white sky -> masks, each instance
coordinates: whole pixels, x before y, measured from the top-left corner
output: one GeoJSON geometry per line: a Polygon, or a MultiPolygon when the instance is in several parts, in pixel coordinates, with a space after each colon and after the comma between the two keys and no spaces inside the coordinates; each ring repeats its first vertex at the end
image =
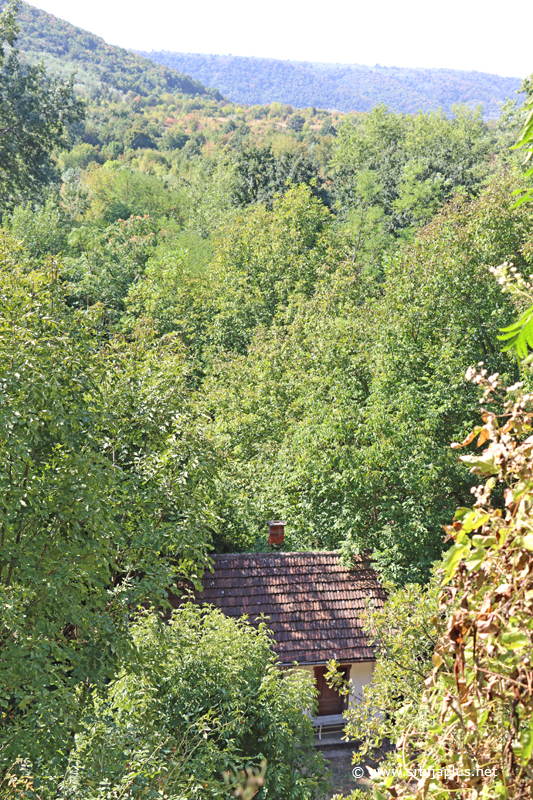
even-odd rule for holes
{"type": "Polygon", "coordinates": [[[109,43],[135,49],[256,56],[296,60],[420,67],[443,67],[490,72],[505,76],[524,77],[533,72],[533,3],[529,0],[516,0],[510,4],[488,0],[360,0],[342,3],[337,0],[269,0],[260,4],[240,0],[68,0],[35,0],[32,4],[102,37],[109,43]]]}

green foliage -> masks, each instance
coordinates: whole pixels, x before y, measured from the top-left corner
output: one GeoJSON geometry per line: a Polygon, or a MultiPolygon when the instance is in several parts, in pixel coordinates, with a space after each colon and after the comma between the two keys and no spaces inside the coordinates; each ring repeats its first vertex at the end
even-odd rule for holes
{"type": "Polygon", "coordinates": [[[195,159],[193,163],[189,163],[187,168],[183,175],[184,193],[186,200],[186,229],[206,240],[218,234],[226,228],[236,216],[236,210],[233,198],[233,191],[236,180],[235,169],[232,165],[220,160],[206,159],[195,159]]]}
{"type": "MultiPolygon", "coordinates": [[[[530,798],[533,787],[531,769],[533,758],[531,723],[533,717],[531,653],[533,644],[532,573],[531,503],[532,499],[531,440],[533,421],[530,395],[523,392],[521,383],[507,389],[496,375],[470,369],[468,377],[483,390],[482,413],[483,425],[477,426],[458,448],[469,445],[477,436],[477,448],[489,443],[482,452],[461,457],[484,482],[476,488],[474,508],[459,508],[447,531],[453,542],[440,573],[444,587],[440,597],[440,607],[446,617],[439,626],[439,637],[433,658],[434,670],[426,682],[427,690],[423,701],[434,721],[429,730],[411,726],[398,742],[406,775],[422,775],[416,797],[442,799],[457,795],[468,800],[475,798],[530,798]]],[[[391,789],[392,797],[414,797],[412,783],[391,789]]]]}
{"type": "Polygon", "coordinates": [[[308,157],[299,152],[285,153],[276,156],[270,144],[259,148],[254,146],[242,149],[237,156],[235,163],[237,175],[237,182],[233,192],[233,201],[240,206],[258,202],[271,207],[274,196],[286,192],[289,184],[297,185],[302,184],[315,185],[319,178],[317,165],[308,157]]]}
{"type": "Polygon", "coordinates": [[[167,623],[155,612],[138,617],[131,629],[136,648],[134,657],[94,706],[94,721],[77,739],[63,786],[71,798],[102,798],[127,790],[130,798],[165,796],[173,798],[232,798],[241,772],[256,773],[265,761],[264,783],[256,797],[282,797],[288,800],[308,800],[324,793],[325,767],[322,756],[312,746],[313,728],[301,709],[313,707],[315,691],[308,675],[300,670],[279,671],[270,647],[270,637],[263,622],[257,630],[245,620],[232,620],[217,610],[187,604],[175,611],[167,623]]]}
{"type": "Polygon", "coordinates": [[[82,106],[73,96],[73,81],[65,83],[58,79],[51,79],[46,73],[43,66],[25,66],[20,62],[19,53],[15,46],[18,33],[16,15],[21,3],[17,0],[10,0],[0,17],[0,202],[2,209],[10,208],[22,198],[35,195],[38,189],[53,180],[54,174],[51,152],[54,147],[64,145],[64,134],[66,125],[82,117],[82,106]]]}
{"type": "Polygon", "coordinates": [[[333,263],[339,252],[332,237],[332,216],[305,186],[290,188],[285,196],[274,201],[272,212],[260,206],[247,215],[242,214],[216,243],[209,274],[200,279],[184,280],[180,259],[167,259],[168,267],[161,268],[154,263],[145,281],[133,289],[129,299],[130,308],[137,313],[148,313],[159,330],[179,330],[195,355],[199,355],[204,364],[220,351],[245,352],[255,329],[259,326],[269,327],[277,312],[285,308],[294,294],[309,296],[313,294],[316,280],[325,263],[333,263]]]}
{"type": "Polygon", "coordinates": [[[107,227],[103,231],[84,228],[73,231],[69,239],[69,248],[81,251],[81,255],[65,259],[64,274],[69,280],[68,287],[72,302],[79,307],[88,307],[98,303],[105,303],[104,313],[109,315],[112,320],[117,318],[117,313],[124,310],[124,299],[131,285],[138,281],[144,270],[145,266],[157,243],[156,226],[153,220],[148,216],[138,217],[131,216],[126,220],[121,220],[107,227]]]}
{"type": "MultiPolygon", "coordinates": [[[[213,432],[225,458],[219,473],[219,512],[229,539],[217,545],[228,549],[238,540],[244,548],[256,547],[265,518],[287,519],[286,544],[287,549],[343,548],[348,559],[351,551],[372,549],[380,574],[395,583],[423,582],[443,549],[441,528],[458,505],[468,502],[472,480],[449,449],[449,442],[467,431],[474,420],[478,401],[463,372],[483,358],[495,370],[513,375],[514,364],[493,345],[498,328],[515,312],[512,304],[500,293],[487,265],[509,257],[524,271],[530,269],[532,216],[509,209],[508,197],[515,180],[506,179],[494,182],[476,201],[454,202],[387,265],[382,291],[377,297],[351,261],[314,272],[311,293],[292,295],[285,310],[278,305],[272,321],[250,329],[251,338],[239,345],[228,337],[221,341],[220,359],[214,362],[202,390],[202,405],[214,418],[213,432]]],[[[243,263],[250,272],[260,251],[243,250],[243,263]]],[[[249,287],[239,300],[241,315],[254,296],[249,287]]],[[[261,260],[261,281],[270,273],[261,260]]],[[[260,241],[257,224],[255,243],[260,241]]]]}
{"type": "MultiPolygon", "coordinates": [[[[202,312],[202,308],[195,308],[194,304],[198,297],[198,285],[202,280],[191,274],[186,265],[186,255],[183,251],[176,254],[166,254],[160,258],[153,257],[148,263],[143,280],[131,286],[127,299],[127,309],[132,318],[143,317],[160,335],[178,331],[182,338],[185,332],[190,342],[195,328],[207,324],[208,314],[202,312]]],[[[124,325],[135,326],[135,319],[129,319],[124,325]]]]}
{"type": "MultiPolygon", "coordinates": [[[[533,349],[533,306],[529,306],[519,318],[510,325],[502,329],[499,339],[506,342],[504,350],[514,350],[519,359],[526,359],[528,348],[533,349]]],[[[504,291],[509,292],[516,300],[531,297],[531,286],[517,271],[515,266],[505,263],[494,271],[504,291]]],[[[533,103],[529,103],[527,107],[529,113],[520,134],[519,139],[514,148],[527,147],[526,163],[530,160],[533,150],[533,103]]],[[[520,187],[512,193],[521,196],[514,206],[516,208],[533,199],[533,190],[520,187]]],[[[533,169],[525,171],[525,177],[533,176],[533,169]]]]}
{"type": "MultiPolygon", "coordinates": [[[[514,145],[512,149],[526,148],[526,153],[525,164],[529,162],[533,153],[533,102],[529,102],[526,107],[528,114],[520,133],[518,140],[514,145]]],[[[513,194],[521,194],[520,198],[515,205],[518,206],[533,199],[533,189],[530,188],[526,190],[518,190],[513,194]]],[[[528,177],[533,176],[533,169],[528,169],[525,174],[528,177]]]]}
{"type": "MultiPolygon", "coordinates": [[[[427,619],[435,608],[435,587],[419,588],[444,548],[441,527],[458,505],[465,508],[478,473],[497,474],[495,460],[470,454],[459,463],[447,444],[471,429],[478,405],[476,389],[463,377],[466,368],[480,361],[511,380],[517,367],[493,342],[498,328],[507,325],[508,344],[525,354],[531,314],[508,326],[529,300],[533,212],[507,203],[510,191],[527,191],[502,151],[522,112],[510,104],[496,126],[485,126],[479,112],[394,114],[381,107],[343,122],[340,114],[280,104],[244,110],[169,70],[161,70],[45,14],[23,6],[26,60],[45,53],[45,67],[23,68],[14,49],[14,6],[4,18],[4,80],[30,116],[55,86],[62,103],[41,142],[43,172],[30,175],[32,160],[5,158],[9,231],[21,245],[5,239],[0,285],[2,296],[2,492],[0,563],[2,657],[0,679],[2,777],[31,797],[105,798],[109,796],[198,798],[242,796],[313,798],[324,789],[323,765],[310,746],[311,727],[300,710],[312,707],[312,689],[298,673],[281,674],[275,667],[266,631],[186,606],[167,625],[155,611],[137,616],[137,607],[161,609],[176,578],[198,579],[212,540],[218,550],[261,548],[265,518],[287,518],[287,549],[343,548],[344,558],[371,549],[381,576],[406,588],[393,592],[384,612],[369,612],[367,623],[380,651],[374,683],[348,722],[368,751],[397,736],[408,718],[421,736],[438,712],[424,704],[415,714],[433,640],[427,619]],[[70,89],[45,78],[76,61],[89,100],[85,121],[77,120],[70,89]],[[41,187],[54,175],[52,149],[63,176],[60,192],[41,187]],[[497,274],[510,291],[502,297],[487,265],[505,262],[497,274]],[[60,134],[70,118],[68,149],[60,134]],[[507,175],[488,179],[505,162],[507,175]]],[[[461,560],[482,557],[462,540],[446,561],[450,576],[461,560]]],[[[529,741],[519,724],[515,761],[524,761],[529,741]]],[[[480,521],[474,512],[456,521],[464,533],[480,521]]],[[[521,629],[508,648],[523,644],[521,629]]]]}
{"type": "Polygon", "coordinates": [[[75,145],[70,151],[65,151],[60,154],[58,159],[60,168],[63,173],[72,169],[86,169],[90,163],[99,161],[99,155],[97,150],[93,145],[85,143],[75,145]]]}
{"type": "Polygon", "coordinates": [[[377,272],[381,256],[399,236],[404,238],[429,220],[446,200],[460,188],[468,192],[478,190],[488,173],[488,159],[493,143],[479,111],[473,112],[464,107],[454,109],[455,117],[450,121],[441,111],[411,116],[391,113],[383,106],[378,106],[362,120],[354,123],[347,119],[340,125],[333,161],[336,177],[336,192],[341,209],[349,208],[348,225],[353,230],[354,260],[370,272],[377,272]]]}
{"type": "Polygon", "coordinates": [[[81,171],[78,168],[64,172],[62,177],[61,196],[61,204],[64,216],[68,219],[71,225],[84,216],[90,204],[89,197],[89,191],[82,179],[81,171]]]}
{"type": "Polygon", "coordinates": [[[300,132],[303,128],[305,124],[305,118],[300,114],[293,114],[289,119],[287,123],[287,127],[292,130],[296,132],[300,132]]]}
{"type": "Polygon", "coordinates": [[[169,180],[143,170],[120,164],[116,161],[109,161],[103,167],[90,170],[86,177],[90,203],[87,209],[87,217],[91,220],[96,220],[110,224],[129,217],[149,215],[155,219],[166,217],[174,218],[179,217],[182,194],[169,180]]]}
{"type": "Polygon", "coordinates": [[[190,137],[187,135],[182,127],[177,125],[166,130],[162,137],[160,145],[162,150],[181,150],[186,144],[190,137]]]}
{"type": "Polygon", "coordinates": [[[146,148],[150,149],[156,147],[156,144],[148,132],[139,128],[132,128],[127,133],[124,142],[126,146],[135,150],[137,149],[146,148]]]}
{"type": "MultiPolygon", "coordinates": [[[[426,730],[430,722],[427,706],[421,702],[426,680],[431,673],[433,652],[437,641],[437,631],[435,626],[440,588],[440,581],[434,571],[430,583],[425,587],[412,583],[400,589],[389,588],[390,594],[383,608],[378,610],[367,604],[363,627],[376,650],[376,663],[371,683],[363,688],[363,694],[345,713],[345,735],[358,743],[353,763],[360,763],[370,756],[374,761],[386,757],[388,743],[397,741],[408,726],[415,726],[419,732],[426,730]]],[[[342,677],[334,667],[329,674],[329,682],[342,677]]]]}
{"type": "Polygon", "coordinates": [[[2,652],[0,675],[0,769],[2,773],[17,758],[64,761],[91,685],[103,685],[132,650],[127,622],[129,611],[148,601],[164,606],[167,590],[177,575],[196,579],[206,558],[213,522],[205,492],[214,464],[202,427],[187,403],[185,367],[179,345],[171,340],[154,343],[138,337],[131,346],[119,343],[104,346],[100,329],[101,308],[85,314],[69,308],[55,263],[42,270],[30,270],[15,246],[5,236],[2,241],[0,345],[2,392],[0,409],[1,487],[3,500],[0,516],[0,609],[2,652]]]}
{"type": "Polygon", "coordinates": [[[291,296],[296,293],[308,297],[313,294],[318,275],[326,262],[337,255],[331,235],[332,217],[326,208],[314,197],[307,186],[291,188],[284,197],[275,200],[271,212],[261,207],[250,214],[239,218],[225,237],[217,245],[214,256],[210,286],[213,297],[213,317],[206,335],[210,345],[216,349],[243,352],[248,344],[254,329],[259,326],[269,326],[278,311],[287,305],[291,296]]]}
{"type": "MultiPolygon", "coordinates": [[[[377,537],[370,540],[382,572],[397,581],[403,573],[418,581],[422,575],[413,571],[413,563],[421,557],[420,568],[427,570],[431,561],[439,558],[442,547],[441,526],[453,513],[456,506],[467,501],[471,481],[449,451],[448,443],[473,424],[477,398],[463,377],[466,367],[483,359],[492,370],[514,376],[513,364],[493,345],[500,320],[507,321],[513,310],[494,285],[488,265],[510,257],[524,270],[529,269],[532,219],[508,210],[509,182],[502,180],[494,182],[475,202],[453,203],[422,232],[414,243],[390,263],[383,295],[372,307],[376,336],[372,351],[372,381],[367,402],[364,475],[370,476],[364,494],[360,483],[355,490],[367,506],[376,509],[376,524],[366,518],[377,537]]],[[[355,542],[362,532],[347,537],[355,542]]]]}
{"type": "MultiPolygon", "coordinates": [[[[533,306],[529,306],[516,321],[501,329],[501,334],[497,338],[507,344],[501,349],[505,351],[514,350],[519,360],[525,360],[528,354],[528,348],[533,350],[533,306]]],[[[508,292],[519,304],[523,306],[523,300],[531,297],[533,287],[518,271],[514,265],[505,263],[493,270],[504,292],[508,292]]]]}
{"type": "Polygon", "coordinates": [[[44,259],[48,256],[58,254],[66,249],[68,234],[68,223],[56,192],[50,192],[47,197],[45,194],[40,203],[30,202],[16,206],[9,218],[6,219],[6,226],[14,237],[22,242],[25,250],[31,258],[44,259]]]}
{"type": "MultiPolygon", "coordinates": [[[[340,114],[278,104],[242,109],[184,76],[154,66],[26,5],[22,9],[24,59],[30,64],[43,52],[45,67],[22,67],[15,42],[15,5],[1,21],[6,120],[25,116],[24,144],[37,148],[27,159],[2,135],[6,215],[0,281],[1,394],[0,633],[3,642],[0,669],[0,792],[19,791],[42,800],[122,797],[242,797],[314,798],[325,791],[323,763],[311,746],[312,729],[301,709],[313,707],[313,689],[301,673],[278,671],[266,631],[187,605],[164,620],[160,613],[177,579],[199,580],[212,541],[218,550],[262,548],[265,518],[287,518],[287,549],[342,548],[347,565],[354,552],[372,550],[376,568],[392,585],[384,612],[368,611],[366,625],[378,648],[378,667],[362,703],[349,713],[348,730],[370,753],[411,723],[414,749],[431,744],[423,759],[463,758],[462,742],[482,749],[482,734],[506,768],[529,767],[530,745],[526,700],[515,714],[509,689],[529,668],[523,655],[531,645],[526,603],[527,509],[519,497],[508,499],[507,529],[523,524],[502,568],[492,539],[477,540],[479,526],[499,528],[504,519],[478,494],[479,510],[463,511],[478,478],[499,473],[493,450],[457,459],[447,444],[470,430],[477,412],[477,391],[463,376],[478,361],[512,381],[517,367],[493,342],[501,325],[510,347],[524,356],[529,343],[533,211],[509,207],[508,193],[529,191],[501,152],[523,113],[509,103],[497,125],[486,126],[478,112],[394,114],[381,107],[343,121],[340,114]],[[460,540],[450,549],[445,566],[453,589],[471,591],[482,608],[484,576],[490,575],[491,610],[446,603],[464,638],[497,607],[509,630],[477,632],[476,649],[503,682],[497,690],[475,672],[474,653],[443,628],[428,702],[419,702],[434,638],[428,621],[437,608],[435,583],[420,589],[444,548],[441,526],[460,505],[460,540]],[[469,729],[469,705],[451,739],[436,723],[439,712],[448,723],[473,685],[508,715],[499,729],[510,744],[504,755],[495,752],[496,705],[477,717],[479,736],[469,729]],[[79,68],[79,90],[91,96],[83,122],[69,84],[54,83],[47,73],[65,74],[74,62],[79,68]],[[508,293],[501,295],[488,266],[504,262],[497,274],[508,293]],[[55,160],[63,175],[60,191],[51,191],[55,160]],[[515,615],[502,580],[522,605],[515,615]]],[[[492,416],[481,439],[498,436],[492,416]]],[[[529,434],[521,409],[512,419],[529,434]]]]}

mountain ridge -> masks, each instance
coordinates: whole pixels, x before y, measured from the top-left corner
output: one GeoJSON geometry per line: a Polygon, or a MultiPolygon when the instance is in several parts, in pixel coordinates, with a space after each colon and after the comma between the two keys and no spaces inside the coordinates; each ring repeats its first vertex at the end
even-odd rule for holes
{"type": "Polygon", "coordinates": [[[283,60],[250,56],[214,55],[151,50],[153,51],[134,51],[157,63],[187,72],[205,85],[216,85],[219,91],[234,102],[256,105],[278,102],[298,108],[315,107],[344,112],[369,110],[379,103],[385,103],[391,110],[408,113],[442,109],[450,115],[454,104],[465,104],[473,108],[482,104],[486,118],[497,117],[504,102],[520,89],[521,79],[495,75],[478,71],[466,71],[443,68],[411,68],[374,66],[283,60]]]}

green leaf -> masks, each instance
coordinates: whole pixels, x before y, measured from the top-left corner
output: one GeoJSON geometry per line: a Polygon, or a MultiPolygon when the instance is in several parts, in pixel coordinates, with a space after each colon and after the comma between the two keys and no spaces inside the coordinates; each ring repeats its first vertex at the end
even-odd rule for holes
{"type": "Polygon", "coordinates": [[[468,570],[471,571],[475,569],[478,569],[485,560],[487,553],[485,549],[481,547],[477,547],[474,551],[465,561],[465,564],[468,570]]]}
{"type": "Polygon", "coordinates": [[[445,583],[447,583],[454,575],[460,562],[470,551],[470,543],[463,545],[455,545],[450,548],[444,559],[443,565],[445,572],[445,583]]]}
{"type": "Polygon", "coordinates": [[[521,194],[521,198],[511,206],[511,209],[515,209],[519,207],[526,202],[530,202],[533,198],[533,188],[525,190],[517,190],[512,193],[512,195],[516,195],[521,194]]]}
{"type": "Polygon", "coordinates": [[[522,731],[520,738],[520,761],[523,767],[527,765],[531,757],[533,750],[533,717],[529,722],[529,726],[522,731]]]}
{"type": "MultiPolygon", "coordinates": [[[[502,333],[497,338],[501,341],[507,341],[507,344],[501,349],[505,352],[513,348],[519,358],[525,358],[528,353],[528,346],[533,350],[533,305],[524,312],[517,321],[506,327],[500,329],[502,333]]],[[[527,200],[524,197],[517,205],[527,200]]],[[[533,193],[533,189],[528,191],[533,193]]]]}
{"type": "Polygon", "coordinates": [[[526,549],[530,551],[533,551],[533,533],[530,533],[526,535],[521,539],[521,545],[526,549]]]}
{"type": "Polygon", "coordinates": [[[490,451],[480,456],[478,455],[465,455],[460,457],[460,460],[471,467],[471,472],[484,475],[491,475],[499,473],[500,469],[494,462],[494,456],[490,452],[490,451]]]}
{"type": "Polygon", "coordinates": [[[502,643],[508,648],[506,649],[515,650],[520,649],[529,645],[529,638],[524,634],[518,631],[514,631],[502,634],[501,639],[502,643]]]}
{"type": "Polygon", "coordinates": [[[477,511],[472,511],[464,520],[462,523],[462,532],[468,533],[481,527],[487,522],[491,519],[489,514],[482,514],[477,511]]]}

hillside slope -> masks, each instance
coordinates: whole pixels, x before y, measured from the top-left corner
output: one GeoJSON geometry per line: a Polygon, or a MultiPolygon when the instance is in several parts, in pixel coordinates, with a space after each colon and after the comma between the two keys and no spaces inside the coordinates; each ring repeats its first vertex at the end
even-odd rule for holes
{"type": "MultiPolygon", "coordinates": [[[[17,45],[27,62],[34,63],[42,60],[48,72],[65,78],[76,72],[77,89],[83,93],[97,93],[105,89],[126,93],[130,91],[142,97],[167,92],[197,96],[208,94],[208,90],[198,81],[171,68],[158,64],[131,51],[107,44],[103,39],[26,3],[22,3],[19,18],[20,31],[17,45]]],[[[0,10],[7,6],[8,0],[0,0],[0,10]]],[[[212,92],[218,99],[222,99],[220,94],[212,92]]]]}
{"type": "Polygon", "coordinates": [[[481,104],[486,118],[497,117],[502,103],[508,98],[514,98],[521,82],[520,78],[509,78],[478,72],[470,72],[447,69],[417,69],[346,64],[304,63],[263,58],[179,53],[164,51],[142,51],[142,55],[158,63],[189,74],[207,85],[217,86],[223,94],[238,103],[265,104],[275,101],[301,108],[316,107],[345,112],[356,111],[367,111],[379,103],[384,103],[392,110],[411,113],[441,108],[449,113],[455,103],[464,103],[473,108],[481,104]]]}

